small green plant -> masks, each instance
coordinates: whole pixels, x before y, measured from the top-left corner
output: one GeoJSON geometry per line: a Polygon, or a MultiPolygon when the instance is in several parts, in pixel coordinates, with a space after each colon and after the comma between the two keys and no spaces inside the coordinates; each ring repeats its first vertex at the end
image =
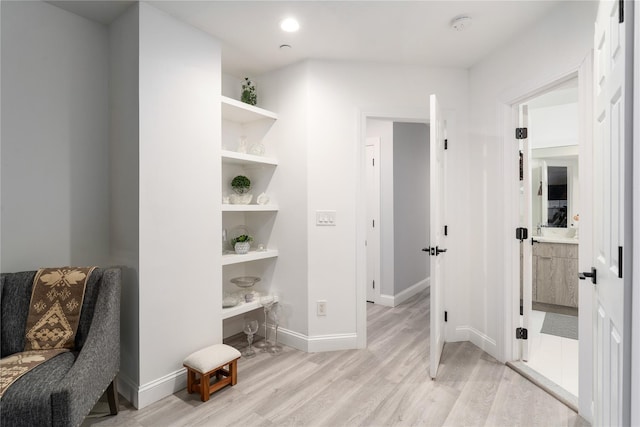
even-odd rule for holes
{"type": "Polygon", "coordinates": [[[253,240],[253,238],[251,236],[244,234],[230,240],[233,246],[234,245],[237,243],[248,242],[252,242],[253,240]]]}
{"type": "Polygon", "coordinates": [[[254,84],[250,81],[248,77],[245,77],[244,81],[242,85],[242,90],[241,101],[248,104],[252,105],[256,105],[257,101],[256,89],[254,84]]]}
{"type": "Polygon", "coordinates": [[[245,176],[239,175],[234,178],[231,182],[232,189],[238,194],[244,194],[250,191],[251,187],[251,183],[250,179],[245,176]]]}

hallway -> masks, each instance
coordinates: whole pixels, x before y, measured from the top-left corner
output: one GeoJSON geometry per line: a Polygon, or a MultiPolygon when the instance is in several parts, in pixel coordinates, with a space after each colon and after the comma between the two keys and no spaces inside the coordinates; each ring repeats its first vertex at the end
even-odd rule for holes
{"type": "MultiPolygon", "coordinates": [[[[428,376],[429,302],[427,290],[394,309],[368,303],[368,349],[309,354],[286,347],[279,356],[259,352],[256,358],[239,360],[239,383],[214,394],[209,402],[202,404],[196,394],[189,395],[183,390],[139,411],[122,404],[119,416],[100,418],[102,407],[97,405],[94,415],[82,425],[171,426],[381,426],[403,425],[454,426],[589,426],[578,415],[537,387],[469,342],[445,344],[438,381],[432,381],[428,376]]],[[[242,345],[244,338],[240,337],[229,344],[242,345]]]]}

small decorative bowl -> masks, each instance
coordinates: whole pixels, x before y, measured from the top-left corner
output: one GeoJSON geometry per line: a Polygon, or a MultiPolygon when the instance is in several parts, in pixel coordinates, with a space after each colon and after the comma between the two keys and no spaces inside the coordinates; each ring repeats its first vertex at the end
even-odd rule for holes
{"type": "Polygon", "coordinates": [[[256,283],[262,280],[261,279],[261,278],[253,276],[244,276],[240,277],[230,278],[230,282],[241,288],[248,288],[252,286],[256,283]]]}

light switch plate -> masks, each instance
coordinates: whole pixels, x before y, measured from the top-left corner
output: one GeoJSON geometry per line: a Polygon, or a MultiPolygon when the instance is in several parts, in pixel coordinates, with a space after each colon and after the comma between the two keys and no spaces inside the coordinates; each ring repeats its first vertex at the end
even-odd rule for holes
{"type": "Polygon", "coordinates": [[[336,211],[328,211],[316,211],[316,226],[336,226],[336,211]]]}

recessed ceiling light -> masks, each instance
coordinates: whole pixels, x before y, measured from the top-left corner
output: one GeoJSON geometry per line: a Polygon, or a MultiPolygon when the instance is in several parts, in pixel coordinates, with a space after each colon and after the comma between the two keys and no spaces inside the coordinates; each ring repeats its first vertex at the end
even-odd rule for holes
{"type": "Polygon", "coordinates": [[[451,28],[459,32],[471,26],[472,22],[472,21],[471,17],[464,15],[462,15],[455,18],[451,21],[451,28]]]}
{"type": "Polygon", "coordinates": [[[282,20],[280,24],[281,29],[286,32],[295,32],[299,30],[300,26],[297,20],[293,18],[287,18],[283,20],[282,20]]]}

